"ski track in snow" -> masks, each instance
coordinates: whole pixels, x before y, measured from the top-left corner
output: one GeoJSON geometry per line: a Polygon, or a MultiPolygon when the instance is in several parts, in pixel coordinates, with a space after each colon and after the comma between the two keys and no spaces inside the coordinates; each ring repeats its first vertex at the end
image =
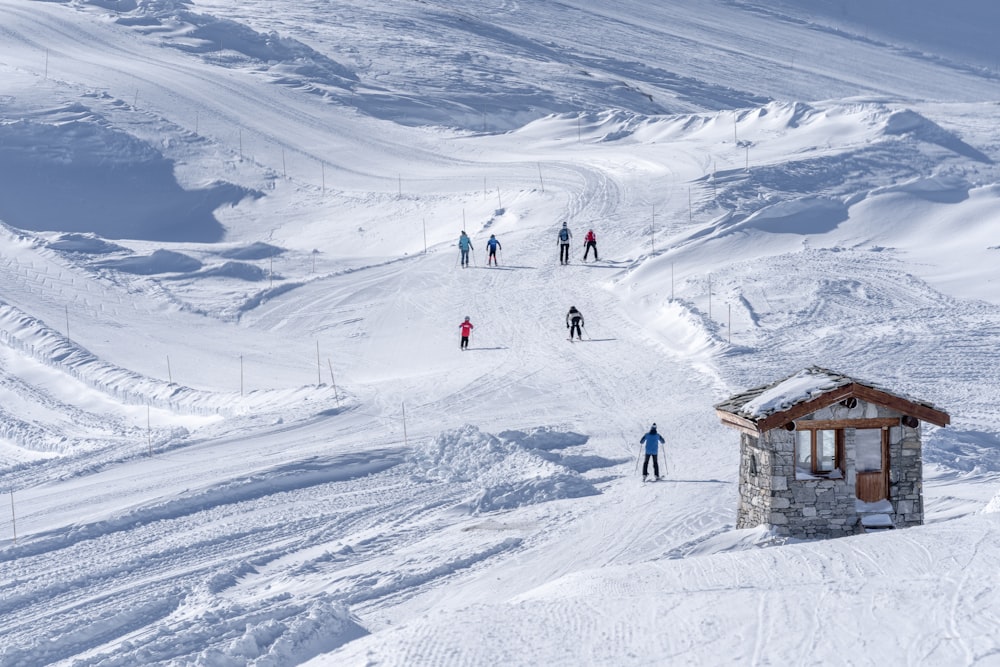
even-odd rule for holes
{"type": "MultiPolygon", "coordinates": [[[[999,81],[974,67],[745,2],[720,2],[711,25],[694,9],[569,2],[547,11],[519,1],[454,9],[438,2],[371,10],[344,3],[301,4],[277,12],[270,2],[143,3],[150,20],[118,23],[96,4],[0,2],[0,67],[11,79],[0,98],[0,120],[69,129],[75,121],[125,131],[167,161],[185,188],[228,182],[249,195],[217,216],[229,249],[271,242],[278,256],[245,259],[240,275],[213,244],[138,238],[101,252],[59,251],[60,232],[0,231],[0,482],[17,514],[18,543],[0,534],[0,665],[271,664],[597,664],[806,662],[839,652],[838,635],[910,664],[984,664],[996,655],[997,588],[976,574],[996,569],[997,515],[972,516],[1000,487],[997,410],[1000,309],[997,300],[950,293],[913,247],[893,247],[877,226],[898,224],[875,211],[870,229],[850,218],[860,202],[876,207],[902,182],[902,197],[963,208],[996,181],[991,120],[902,118],[893,99],[995,99],[999,81]],[[953,413],[954,427],[927,431],[929,529],[758,549],[768,537],[733,530],[738,436],[716,423],[710,405],[724,395],[818,362],[928,399],[953,413]],[[666,425],[665,480],[642,486],[636,473],[639,435],[652,420],[666,425]],[[586,341],[566,343],[565,313],[574,304],[586,317],[586,341]],[[168,248],[208,272],[156,269],[156,253],[168,248]],[[570,266],[558,266],[556,232],[564,219],[574,232],[570,266]],[[881,91],[843,62],[868,57],[885,76],[881,91]],[[458,268],[455,241],[462,227],[475,239],[473,267],[458,268]],[[805,31],[828,60],[787,53],[805,31]],[[597,227],[601,262],[583,263],[583,235],[597,227]],[[494,232],[503,244],[500,267],[486,268],[485,239],[494,232]],[[458,352],[458,323],[468,314],[476,326],[468,353],[458,352]],[[191,30],[215,25],[230,48],[196,41],[191,30]],[[862,95],[880,97],[810,104],[778,101],[862,95]],[[107,261],[133,260],[150,275],[113,270],[107,261]],[[259,58],[254,44],[289,54],[287,62],[259,58]],[[776,627],[796,628],[807,641],[785,641],[776,627]],[[463,131],[399,125],[458,124],[463,131]],[[823,49],[846,39],[859,50],[823,49]],[[462,63],[444,72],[435,57],[462,63]]],[[[126,170],[141,160],[107,151],[126,170]]],[[[10,150],[30,150],[31,135],[10,150]]]]}

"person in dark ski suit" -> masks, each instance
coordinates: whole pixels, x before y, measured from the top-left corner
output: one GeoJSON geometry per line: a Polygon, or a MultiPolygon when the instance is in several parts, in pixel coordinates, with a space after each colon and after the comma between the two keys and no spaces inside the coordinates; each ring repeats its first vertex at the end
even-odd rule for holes
{"type": "Polygon", "coordinates": [[[657,427],[654,422],[649,431],[640,439],[640,443],[645,445],[644,451],[645,455],[642,472],[643,481],[647,479],[649,459],[652,458],[654,474],[655,479],[660,479],[658,460],[659,445],[665,442],[664,438],[657,432],[657,427]]]}
{"type": "Polygon", "coordinates": [[[572,238],[572,234],[567,226],[567,222],[564,221],[561,228],[558,233],[558,242],[560,249],[560,263],[564,265],[569,263],[570,242],[572,238]]]}
{"type": "Polygon", "coordinates": [[[466,316],[460,326],[461,337],[460,346],[460,350],[465,350],[468,348],[469,338],[474,327],[470,320],[470,316],[466,316]]]}
{"type": "Polygon", "coordinates": [[[490,238],[487,242],[488,256],[488,267],[492,260],[493,265],[497,265],[496,252],[497,250],[502,248],[498,240],[491,233],[490,238]]]}
{"type": "Polygon", "coordinates": [[[463,267],[467,267],[469,262],[469,251],[474,249],[471,243],[471,239],[467,235],[465,231],[463,230],[458,241],[458,245],[461,253],[461,263],[463,267]]]}
{"type": "Polygon", "coordinates": [[[566,316],[566,327],[570,329],[569,338],[571,341],[575,332],[579,340],[582,340],[582,327],[584,324],[584,319],[581,312],[572,306],[566,316]]]}
{"type": "Polygon", "coordinates": [[[599,261],[597,248],[596,245],[596,235],[592,229],[588,231],[585,237],[585,254],[583,260],[586,261],[591,249],[593,249],[595,256],[595,261],[599,261]]]}

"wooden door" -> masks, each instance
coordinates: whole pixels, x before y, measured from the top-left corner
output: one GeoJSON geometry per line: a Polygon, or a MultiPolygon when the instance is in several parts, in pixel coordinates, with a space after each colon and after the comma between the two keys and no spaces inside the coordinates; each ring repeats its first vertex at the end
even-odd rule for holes
{"type": "Polygon", "coordinates": [[[856,497],[860,500],[866,502],[875,502],[889,498],[888,429],[855,429],[855,449],[856,497]]]}

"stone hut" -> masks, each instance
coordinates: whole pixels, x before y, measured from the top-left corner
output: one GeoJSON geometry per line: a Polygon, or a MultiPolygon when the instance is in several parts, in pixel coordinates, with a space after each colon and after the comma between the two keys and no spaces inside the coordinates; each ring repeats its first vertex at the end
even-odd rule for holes
{"type": "Polygon", "coordinates": [[[875,385],[822,368],[810,367],[784,380],[733,396],[714,407],[723,423],[741,432],[738,529],[767,525],[778,535],[810,539],[844,536],[881,528],[906,527],[923,524],[921,421],[944,427],[951,421],[949,415],[927,403],[895,394],[875,385]]]}

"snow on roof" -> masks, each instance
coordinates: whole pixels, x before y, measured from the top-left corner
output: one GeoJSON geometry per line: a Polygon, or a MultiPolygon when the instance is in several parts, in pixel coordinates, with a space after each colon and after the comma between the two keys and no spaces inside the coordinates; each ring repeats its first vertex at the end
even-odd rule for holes
{"type": "Polygon", "coordinates": [[[748,417],[755,419],[786,410],[795,405],[815,398],[829,391],[854,382],[850,378],[821,368],[811,367],[801,371],[793,376],[765,389],[755,398],[743,405],[741,413],[748,417]]]}
{"type": "Polygon", "coordinates": [[[770,385],[747,391],[717,405],[716,408],[756,421],[775,413],[784,411],[797,404],[811,400],[823,394],[857,381],[847,376],[821,367],[808,367],[790,377],[770,385]]]}

